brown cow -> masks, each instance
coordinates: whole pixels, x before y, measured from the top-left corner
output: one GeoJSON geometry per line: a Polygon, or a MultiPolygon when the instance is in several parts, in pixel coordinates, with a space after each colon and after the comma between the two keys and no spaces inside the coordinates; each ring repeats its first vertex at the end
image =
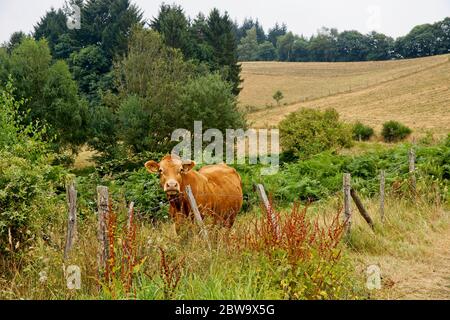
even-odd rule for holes
{"type": "Polygon", "coordinates": [[[223,164],[203,166],[199,171],[193,170],[196,162],[189,160],[184,162],[178,157],[171,155],[167,155],[158,163],[152,160],[145,163],[145,166],[150,173],[159,173],[160,183],[170,202],[170,215],[175,222],[176,231],[178,229],[181,222],[184,218],[190,216],[190,206],[185,191],[186,186],[190,185],[200,211],[202,217],[211,216],[216,224],[220,224],[229,227],[233,225],[236,216],[241,208],[243,200],[243,196],[240,176],[235,169],[223,164]]]}

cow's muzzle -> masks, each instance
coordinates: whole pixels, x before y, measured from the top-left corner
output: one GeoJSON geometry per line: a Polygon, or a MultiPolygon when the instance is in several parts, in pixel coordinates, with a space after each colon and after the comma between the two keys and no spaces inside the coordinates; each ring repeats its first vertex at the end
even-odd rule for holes
{"type": "Polygon", "coordinates": [[[175,180],[170,180],[166,182],[164,186],[164,190],[167,196],[170,197],[178,196],[180,192],[180,187],[179,183],[175,180]]]}

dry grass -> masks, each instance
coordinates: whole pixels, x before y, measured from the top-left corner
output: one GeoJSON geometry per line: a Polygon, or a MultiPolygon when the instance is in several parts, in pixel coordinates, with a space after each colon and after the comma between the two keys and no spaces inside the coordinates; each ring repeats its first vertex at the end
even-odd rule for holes
{"type": "Polygon", "coordinates": [[[289,113],[304,107],[324,109],[335,108],[347,122],[359,120],[380,130],[383,122],[394,119],[402,122],[421,133],[428,131],[441,135],[450,131],[450,64],[448,55],[410,60],[375,62],[339,63],[243,63],[244,89],[240,97],[241,105],[252,105],[262,107],[271,101],[273,92],[279,89],[285,94],[285,101],[290,104],[249,114],[248,118],[254,127],[265,127],[275,125],[289,113]]]}
{"type": "Polygon", "coordinates": [[[85,146],[80,151],[75,160],[74,167],[76,169],[80,169],[93,166],[95,165],[95,162],[91,158],[97,154],[97,152],[92,150],[85,146]]]}

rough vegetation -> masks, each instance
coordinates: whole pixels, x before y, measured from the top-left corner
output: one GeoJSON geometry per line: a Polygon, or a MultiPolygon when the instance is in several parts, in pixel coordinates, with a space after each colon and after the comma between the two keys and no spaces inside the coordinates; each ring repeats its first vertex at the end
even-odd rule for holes
{"type": "MultiPolygon", "coordinates": [[[[163,4],[148,28],[139,9],[127,0],[89,0],[82,3],[83,23],[79,31],[66,29],[64,11],[51,9],[37,24],[31,37],[17,31],[0,51],[0,299],[365,299],[382,296],[386,292],[370,293],[364,286],[366,264],[383,256],[416,259],[432,245],[431,239],[449,230],[448,208],[450,200],[450,136],[448,132],[448,94],[448,56],[443,56],[411,61],[355,64],[297,65],[266,64],[263,68],[268,78],[281,71],[286,78],[309,69],[307,78],[317,76],[336,87],[322,87],[308,80],[316,89],[309,92],[316,99],[328,90],[329,98],[289,105],[249,115],[250,120],[279,122],[287,113],[295,111],[279,124],[282,147],[280,170],[272,176],[261,176],[261,165],[235,165],[243,180],[244,207],[232,229],[226,230],[207,224],[210,248],[193,223],[187,221],[189,234],[176,235],[167,214],[168,202],[156,176],[148,174],[143,167],[144,161],[160,158],[171,149],[170,133],[177,128],[191,129],[195,120],[203,120],[203,129],[247,128],[247,122],[237,106],[241,83],[238,55],[259,59],[297,60],[300,53],[315,61],[385,59],[383,52],[395,44],[378,34],[368,35],[385,42],[380,51],[361,56],[358,50],[345,53],[339,50],[360,36],[356,33],[325,30],[308,40],[293,35],[282,25],[276,25],[266,37],[260,25],[247,19],[242,27],[234,25],[227,14],[214,9],[207,16],[199,15],[193,20],[187,18],[180,6],[163,4]],[[374,219],[375,227],[371,231],[353,209],[353,230],[345,236],[342,215],[342,174],[352,174],[352,184],[374,219]],[[96,192],[98,184],[109,187],[110,201],[106,222],[108,254],[104,268],[98,265],[98,229],[96,192]],[[63,255],[67,229],[67,205],[66,184],[73,181],[77,190],[78,237],[67,259],[63,255]],[[396,122],[387,123],[385,132],[380,130],[381,123],[394,119],[416,129],[411,119],[427,121],[425,114],[441,119],[429,124],[442,134],[435,139],[431,133],[413,144],[398,141],[405,138],[409,129],[396,122]],[[386,172],[386,205],[384,222],[376,213],[379,209],[379,170],[386,172]],[[81,290],[67,289],[67,265],[79,265],[81,272],[81,290]],[[270,212],[261,207],[253,189],[255,183],[263,183],[271,199],[270,212]],[[87,148],[96,155],[82,167],[72,166],[76,153],[87,148]],[[375,105],[388,115],[369,114],[377,120],[364,119],[375,103],[373,96],[386,100],[375,105]],[[373,133],[373,127],[391,144],[352,141],[370,139],[373,133]],[[406,156],[413,147],[417,156],[415,173],[410,173],[406,156]],[[405,114],[404,100],[411,115],[404,121],[395,110],[405,114]],[[343,87],[355,85],[341,97],[333,96],[343,87]],[[376,85],[363,84],[368,73],[376,79],[376,85]],[[325,50],[321,43],[336,45],[336,52],[325,50]],[[337,72],[352,80],[341,82],[335,76],[337,72]],[[411,84],[411,77],[419,73],[422,81],[411,84]],[[351,125],[360,116],[363,124],[351,125]],[[130,201],[135,203],[135,210],[129,210],[130,201]]],[[[308,92],[274,82],[269,90],[262,85],[269,100],[296,102],[292,92],[308,92]],[[277,90],[284,93],[270,97],[277,90]]],[[[399,41],[398,51],[409,48],[412,41],[434,26],[421,26],[399,41]]],[[[442,48],[425,46],[427,55],[441,53],[442,48]]],[[[448,46],[445,32],[442,36],[442,46],[448,46]]],[[[385,282],[383,291],[390,293],[389,284],[385,282]]],[[[402,54],[416,56],[418,52],[407,51],[402,54]]],[[[251,79],[243,87],[252,87],[251,79]]],[[[243,69],[256,66],[248,63],[243,69]]]]}

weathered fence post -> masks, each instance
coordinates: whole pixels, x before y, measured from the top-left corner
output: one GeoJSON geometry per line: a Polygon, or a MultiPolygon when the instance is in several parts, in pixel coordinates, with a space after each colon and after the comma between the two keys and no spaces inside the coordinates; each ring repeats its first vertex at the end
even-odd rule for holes
{"type": "Polygon", "coordinates": [[[351,225],[351,192],[350,194],[351,186],[351,177],[350,173],[344,173],[343,180],[344,205],[345,225],[346,233],[348,234],[350,233],[351,225]]]}
{"type": "Polygon", "coordinates": [[[64,255],[64,259],[67,259],[74,243],[76,241],[77,235],[77,192],[73,180],[67,187],[68,214],[68,219],[67,236],[65,246],[64,255]]]}
{"type": "Polygon", "coordinates": [[[197,223],[201,230],[201,232],[204,238],[207,242],[209,247],[211,248],[210,245],[208,234],[203,221],[200,213],[194,196],[190,185],[189,185],[187,186],[186,187],[186,193],[192,210],[194,214],[194,217],[197,223]]]}
{"type": "Polygon", "coordinates": [[[269,201],[263,185],[261,184],[257,184],[256,187],[257,192],[259,196],[260,200],[263,204],[265,208],[266,212],[271,220],[272,225],[275,229],[275,233],[278,239],[280,236],[280,228],[272,207],[269,201]]]}
{"type": "Polygon", "coordinates": [[[109,212],[109,199],[108,188],[104,186],[97,186],[98,223],[98,239],[99,243],[98,258],[98,266],[100,270],[105,269],[107,260],[109,256],[108,235],[107,224],[109,212]]]}
{"type": "Polygon", "coordinates": [[[374,229],[374,225],[372,220],[370,216],[363,206],[362,202],[358,196],[355,190],[351,188],[350,190],[351,196],[353,199],[359,211],[365,220],[369,225],[372,229],[374,229]]]}
{"type": "Polygon", "coordinates": [[[409,151],[409,170],[411,187],[412,191],[415,196],[416,186],[415,167],[415,163],[416,157],[415,152],[413,148],[412,147],[409,151]]]}
{"type": "Polygon", "coordinates": [[[381,221],[384,222],[384,208],[385,190],[385,170],[381,170],[380,175],[380,211],[381,221]]]}

